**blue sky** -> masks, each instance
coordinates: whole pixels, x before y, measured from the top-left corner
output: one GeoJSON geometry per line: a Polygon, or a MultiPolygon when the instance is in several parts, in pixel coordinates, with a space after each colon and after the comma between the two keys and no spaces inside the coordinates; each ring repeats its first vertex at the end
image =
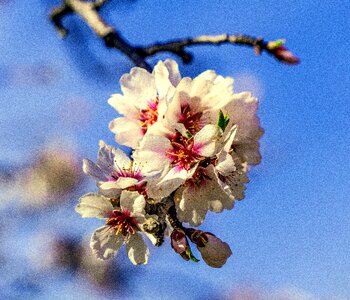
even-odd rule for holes
{"type": "MultiPolygon", "coordinates": [[[[342,299],[350,298],[350,216],[349,201],[350,77],[348,52],[350,4],[338,0],[330,1],[197,1],[111,0],[101,12],[107,21],[118,29],[131,43],[144,45],[173,38],[204,34],[243,33],[273,39],[286,38],[288,47],[301,58],[301,64],[293,67],[280,64],[265,54],[257,58],[251,49],[227,45],[218,47],[208,46],[191,48],[195,60],[189,65],[184,65],[175,57],[164,53],[148,60],[153,66],[158,59],[173,58],[178,60],[182,75],[195,76],[206,69],[214,69],[220,74],[237,78],[236,90],[251,88],[260,96],[261,104],[259,114],[265,133],[261,141],[262,163],[250,171],[250,179],[245,200],[238,202],[233,210],[217,215],[209,215],[207,221],[202,227],[215,233],[230,244],[234,254],[222,269],[214,270],[201,263],[197,264],[183,261],[167,245],[162,249],[153,249],[149,265],[141,267],[143,275],[136,278],[130,298],[152,294],[165,299],[175,296],[189,299],[217,295],[219,290],[226,292],[242,284],[251,283],[264,290],[272,290],[292,286],[305,291],[321,299],[338,296],[342,299]]],[[[50,8],[61,1],[27,1],[13,0],[0,4],[0,88],[1,92],[0,129],[0,161],[4,164],[22,164],[30,154],[46,141],[60,137],[76,143],[80,156],[95,159],[99,138],[113,144],[113,135],[107,128],[108,122],[115,117],[115,111],[106,103],[111,93],[121,92],[118,81],[122,74],[128,72],[132,65],[122,54],[106,49],[103,45],[77,17],[67,17],[63,23],[71,30],[67,40],[60,40],[47,18],[50,8]],[[69,111],[72,101],[79,99],[76,114],[69,111]],[[67,115],[78,119],[67,124],[67,115]]],[[[77,232],[89,234],[97,223],[81,219],[70,209],[52,218],[68,219],[75,224],[77,232]]],[[[71,285],[67,284],[57,295],[57,299],[69,299],[71,285]]],[[[52,281],[46,292],[58,289],[52,281]]],[[[92,181],[86,192],[94,189],[92,181]]],[[[117,259],[124,259],[121,252],[117,259]]]]}

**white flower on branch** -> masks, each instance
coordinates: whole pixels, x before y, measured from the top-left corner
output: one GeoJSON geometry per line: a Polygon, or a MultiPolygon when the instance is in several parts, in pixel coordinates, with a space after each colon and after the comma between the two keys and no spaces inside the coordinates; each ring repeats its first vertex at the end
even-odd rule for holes
{"type": "Polygon", "coordinates": [[[135,264],[147,263],[149,252],[141,236],[141,231],[150,238],[154,245],[159,246],[163,243],[165,236],[170,236],[172,248],[185,259],[197,261],[191,252],[187,237],[196,245],[206,263],[212,267],[222,267],[232,252],[228,245],[210,233],[183,227],[182,222],[195,226],[202,224],[208,211],[219,213],[233,208],[235,200],[244,199],[245,184],[249,181],[247,176],[248,166],[260,163],[259,139],[263,132],[257,114],[258,100],[248,92],[233,93],[233,78],[219,76],[213,71],[206,71],[193,79],[186,77],[181,79],[176,62],[169,60],[157,64],[152,73],[140,68],[133,68],[130,73],[123,75],[120,82],[123,94],[113,95],[108,102],[123,116],[110,122],[110,128],[116,135],[116,141],[133,148],[131,159],[122,151],[101,141],[96,163],[84,159],[83,170],[96,180],[100,194],[88,194],[82,197],[76,209],[83,217],[107,218],[106,225],[96,230],[91,239],[91,247],[98,258],[107,259],[116,254],[121,246],[125,243],[131,261],[135,264]]]}
{"type": "Polygon", "coordinates": [[[102,195],[90,193],[85,195],[80,198],[80,202],[75,209],[82,217],[94,217],[102,219],[106,219],[106,225],[96,229],[91,238],[90,246],[97,258],[104,260],[108,259],[116,255],[120,248],[125,244],[130,261],[134,264],[147,264],[149,255],[149,250],[140,233],[142,230],[142,225],[145,221],[145,201],[144,197],[136,192],[122,191],[120,198],[120,207],[117,208],[112,205],[111,199],[102,195]]]}
{"type": "Polygon", "coordinates": [[[106,196],[114,197],[118,197],[123,189],[137,191],[141,194],[146,195],[146,190],[147,180],[152,181],[152,175],[158,172],[149,172],[148,164],[142,161],[132,160],[121,150],[106,144],[102,141],[100,141],[100,148],[98,152],[97,162],[95,163],[87,159],[84,159],[83,164],[83,168],[84,172],[94,178],[96,181],[101,193],[106,196]]]}
{"type": "Polygon", "coordinates": [[[120,82],[123,95],[119,94],[114,94],[108,101],[110,105],[116,109],[118,113],[125,115],[111,121],[109,127],[112,132],[116,134],[116,141],[120,144],[135,148],[146,132],[157,120],[162,118],[168,101],[173,95],[175,87],[180,80],[180,76],[176,62],[171,60],[167,60],[164,62],[160,62],[156,65],[152,74],[142,68],[134,67],[129,74],[125,74],[121,77],[120,82]]]}

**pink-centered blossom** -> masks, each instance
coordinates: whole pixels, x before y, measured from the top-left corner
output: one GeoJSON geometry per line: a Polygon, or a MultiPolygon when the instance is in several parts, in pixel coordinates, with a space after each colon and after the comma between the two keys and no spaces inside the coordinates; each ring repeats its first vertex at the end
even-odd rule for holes
{"type": "Polygon", "coordinates": [[[151,180],[151,179],[155,172],[148,172],[147,163],[140,161],[132,160],[121,150],[106,144],[102,141],[100,141],[100,146],[96,163],[93,162],[87,159],[84,159],[83,164],[83,169],[85,173],[93,177],[97,182],[97,184],[103,194],[107,196],[118,196],[122,190],[137,191],[142,194],[146,195],[146,190],[147,180],[151,180]]]}
{"type": "Polygon", "coordinates": [[[139,264],[146,264],[149,256],[149,251],[144,241],[141,233],[142,229],[142,225],[145,221],[145,200],[143,196],[136,192],[122,191],[120,198],[120,206],[115,208],[112,204],[111,199],[99,194],[90,193],[81,197],[79,203],[76,207],[76,211],[83,217],[93,217],[101,219],[106,219],[106,225],[96,229],[91,238],[90,243],[90,247],[97,258],[104,260],[108,259],[116,255],[120,248],[125,244],[127,253],[131,262],[136,265],[139,264]]]}
{"type": "Polygon", "coordinates": [[[119,113],[124,116],[117,118],[110,122],[109,128],[116,136],[116,142],[133,148],[137,147],[141,139],[150,127],[163,117],[168,101],[172,97],[176,87],[180,80],[180,76],[176,62],[171,60],[157,63],[152,73],[150,73],[144,69],[136,67],[132,68],[129,74],[125,74],[120,78],[121,89],[123,94],[115,94],[109,99],[108,103],[119,113]]]}
{"type": "Polygon", "coordinates": [[[201,162],[203,162],[217,153],[222,139],[222,131],[217,125],[205,125],[199,132],[192,136],[187,136],[177,131],[173,133],[169,132],[157,135],[153,134],[146,134],[141,143],[139,149],[136,149],[133,155],[134,159],[147,162],[149,169],[155,172],[162,172],[159,181],[148,188],[148,193],[152,198],[159,199],[168,196],[183,184],[188,179],[192,178],[201,162]]]}

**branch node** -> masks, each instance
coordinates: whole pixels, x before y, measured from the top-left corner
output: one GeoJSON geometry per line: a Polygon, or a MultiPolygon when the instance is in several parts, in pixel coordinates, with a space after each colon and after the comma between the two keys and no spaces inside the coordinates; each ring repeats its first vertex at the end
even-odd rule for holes
{"type": "Polygon", "coordinates": [[[109,0],[96,0],[93,4],[93,8],[98,12],[108,1],[109,0]]]}
{"type": "Polygon", "coordinates": [[[193,59],[193,55],[189,52],[185,51],[183,48],[178,51],[176,51],[176,54],[180,56],[183,62],[183,63],[187,64],[191,63],[193,59]]]}
{"type": "Polygon", "coordinates": [[[71,8],[65,4],[62,4],[64,5],[54,8],[49,16],[49,19],[53,24],[58,33],[61,38],[65,38],[67,36],[68,32],[68,30],[63,26],[62,22],[62,18],[68,14],[73,12],[72,11],[71,8]]]}

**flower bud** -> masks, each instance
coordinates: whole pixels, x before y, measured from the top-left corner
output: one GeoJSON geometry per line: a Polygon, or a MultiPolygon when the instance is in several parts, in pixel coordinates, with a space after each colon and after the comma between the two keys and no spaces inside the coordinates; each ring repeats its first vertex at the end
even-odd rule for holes
{"type": "Polygon", "coordinates": [[[181,255],[183,259],[187,260],[187,261],[191,259],[193,261],[198,262],[198,259],[195,258],[192,253],[189,245],[187,240],[185,232],[181,229],[174,229],[172,233],[171,234],[171,245],[172,247],[175,251],[176,252],[181,255]]]}
{"type": "Polygon", "coordinates": [[[222,241],[214,235],[208,232],[204,232],[199,230],[193,230],[190,237],[191,241],[195,243],[202,256],[203,260],[210,266],[215,268],[219,268],[223,266],[226,262],[229,256],[231,256],[232,252],[228,244],[222,241]]]}
{"type": "Polygon", "coordinates": [[[273,42],[269,42],[267,45],[267,48],[274,57],[278,60],[284,63],[289,64],[299,64],[300,62],[299,58],[297,57],[283,45],[283,42],[277,41],[273,42]]]}

